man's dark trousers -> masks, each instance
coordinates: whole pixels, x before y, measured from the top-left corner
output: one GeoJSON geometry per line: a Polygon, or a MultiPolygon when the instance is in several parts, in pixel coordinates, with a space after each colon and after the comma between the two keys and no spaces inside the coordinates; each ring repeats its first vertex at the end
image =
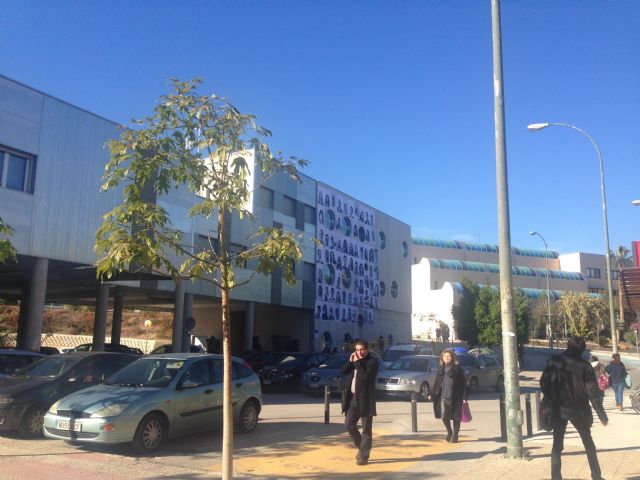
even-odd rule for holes
{"type": "Polygon", "coordinates": [[[359,449],[359,455],[361,459],[368,460],[372,445],[372,425],[373,417],[359,417],[358,408],[356,401],[355,394],[350,402],[345,418],[345,425],[354,443],[359,449]],[[362,434],[358,431],[357,424],[360,419],[362,426],[362,434]]]}
{"type": "MultiPolygon", "coordinates": [[[[553,444],[551,460],[552,470],[552,480],[561,480],[561,455],[564,446],[563,444],[568,420],[564,419],[560,419],[553,431],[553,444]]],[[[592,479],[597,480],[601,480],[601,471],[597,457],[596,448],[591,436],[590,427],[573,424],[579,433],[586,451],[587,457],[591,472],[592,479]]]]}

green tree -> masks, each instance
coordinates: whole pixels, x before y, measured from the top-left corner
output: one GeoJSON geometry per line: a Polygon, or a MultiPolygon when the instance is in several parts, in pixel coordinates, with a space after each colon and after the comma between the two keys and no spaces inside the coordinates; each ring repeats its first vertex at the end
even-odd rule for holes
{"type": "Polygon", "coordinates": [[[0,216],[0,263],[3,263],[9,259],[17,261],[17,253],[15,249],[10,240],[14,233],[14,230],[7,224],[3,220],[0,216]]]}
{"type": "MultiPolygon", "coordinates": [[[[549,315],[548,301],[546,292],[540,294],[540,296],[534,303],[530,311],[530,315],[533,321],[536,335],[545,338],[547,335],[547,326],[549,315]]],[[[562,319],[559,317],[556,302],[553,298],[550,298],[551,326],[552,332],[563,332],[564,326],[562,319]]]]}
{"type": "Polygon", "coordinates": [[[478,338],[480,343],[490,346],[501,344],[501,334],[502,330],[501,319],[501,307],[499,294],[498,290],[493,288],[489,285],[484,285],[479,292],[474,311],[478,329],[478,338]]]}
{"type": "Polygon", "coordinates": [[[531,322],[530,317],[531,308],[530,307],[531,303],[528,297],[519,289],[514,289],[514,312],[516,324],[516,328],[517,342],[520,343],[525,344],[529,342],[530,333],[529,328],[531,322]]]}
{"type": "Polygon", "coordinates": [[[253,218],[246,206],[254,186],[250,180],[252,174],[262,183],[278,173],[299,182],[298,169],[308,164],[305,160],[274,153],[264,141],[271,133],[256,124],[255,116],[241,113],[225,99],[215,95],[205,96],[198,93],[199,79],[186,82],[171,79],[173,91],[161,97],[152,115],[123,128],[120,138],[109,142],[110,160],[106,167],[102,191],[122,188],[123,201],[104,216],[104,220],[97,232],[96,249],[98,256],[97,269],[99,277],[108,277],[116,271],[149,269],[171,275],[178,282],[196,279],[211,283],[213,295],[219,288],[221,299],[224,365],[223,410],[223,450],[222,473],[225,480],[233,477],[233,426],[230,312],[230,291],[249,282],[255,273],[268,274],[278,267],[289,284],[295,282],[294,266],[302,257],[298,239],[291,234],[275,228],[259,228],[247,241],[248,249],[238,251],[231,248],[228,241],[231,216],[253,218]],[[178,189],[189,191],[197,201],[188,211],[189,218],[214,219],[217,223],[217,238],[209,238],[209,245],[196,247],[184,238],[183,232],[173,226],[168,213],[158,201],[148,201],[144,191],[155,190],[158,199],[178,189]],[[256,157],[255,171],[251,172],[244,155],[247,149],[253,149],[256,157]],[[242,268],[249,259],[256,265],[254,273],[249,274],[242,268]],[[241,269],[244,276],[236,278],[241,269]]]}
{"type": "Polygon", "coordinates": [[[564,292],[557,303],[559,314],[568,322],[569,333],[586,338],[590,338],[595,332],[597,328],[595,321],[595,317],[592,311],[593,305],[591,298],[587,293],[569,292],[564,292]]]}
{"type": "Polygon", "coordinates": [[[475,318],[475,305],[480,290],[478,285],[465,277],[461,280],[462,286],[462,291],[458,305],[452,306],[452,313],[454,320],[454,326],[457,338],[466,341],[469,346],[473,346],[478,345],[478,327],[475,318]]]}
{"type": "Polygon", "coordinates": [[[617,247],[616,252],[610,252],[611,264],[613,269],[620,269],[634,266],[633,265],[633,260],[631,256],[631,253],[627,247],[621,245],[617,247]]]}

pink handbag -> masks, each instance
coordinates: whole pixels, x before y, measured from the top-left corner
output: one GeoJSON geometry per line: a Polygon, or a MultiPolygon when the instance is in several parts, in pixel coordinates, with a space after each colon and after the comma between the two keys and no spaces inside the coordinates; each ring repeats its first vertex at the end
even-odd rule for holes
{"type": "Polygon", "coordinates": [[[467,400],[464,400],[462,404],[461,413],[461,422],[466,423],[470,422],[472,420],[472,416],[470,410],[469,404],[468,404],[467,400]]]}

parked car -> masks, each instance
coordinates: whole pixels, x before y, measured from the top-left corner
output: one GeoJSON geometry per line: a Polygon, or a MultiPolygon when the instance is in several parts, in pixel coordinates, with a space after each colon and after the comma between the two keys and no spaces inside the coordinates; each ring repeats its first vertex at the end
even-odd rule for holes
{"type": "Polygon", "coordinates": [[[29,350],[15,349],[0,349],[0,378],[4,378],[6,377],[15,371],[28,365],[46,356],[45,354],[29,350]]]}
{"type": "MultiPolygon", "coordinates": [[[[104,343],[104,351],[109,352],[125,353],[142,356],[145,353],[140,349],[135,347],[131,347],[124,345],[116,345],[109,343],[104,343]]],[[[93,351],[93,343],[87,343],[85,344],[78,345],[70,351],[82,352],[87,351],[93,351]]]]}
{"type": "Polygon", "coordinates": [[[286,354],[275,364],[264,367],[261,379],[263,386],[273,386],[298,385],[304,372],[311,368],[319,365],[329,356],[323,353],[309,353],[291,352],[286,354]]]}
{"type": "MultiPolygon", "coordinates": [[[[131,443],[136,450],[145,453],[151,452],[159,448],[165,439],[211,428],[221,422],[223,398],[223,355],[177,353],[143,357],[121,370],[101,384],[63,398],[51,406],[44,419],[44,431],[46,436],[81,443],[131,443]]],[[[255,429],[262,404],[260,382],[254,371],[241,359],[233,358],[233,388],[234,420],[239,431],[248,432],[255,429]]]]}
{"type": "Polygon", "coordinates": [[[265,350],[255,350],[246,352],[243,356],[244,359],[261,378],[263,368],[269,365],[273,365],[283,358],[288,353],[284,352],[276,352],[265,350]]]}
{"type": "Polygon", "coordinates": [[[52,355],[61,353],[56,347],[48,346],[41,346],[40,349],[40,353],[42,353],[46,355],[52,355]]]}
{"type": "Polygon", "coordinates": [[[34,437],[42,435],[42,424],[44,415],[49,407],[60,398],[103,381],[106,377],[139,358],[135,355],[106,352],[73,352],[68,354],[60,354],[45,357],[27,366],[0,380],[0,431],[17,430],[24,436],[34,437]]]}
{"type": "Polygon", "coordinates": [[[428,397],[435,380],[439,363],[439,357],[432,355],[407,355],[397,360],[388,368],[378,374],[375,386],[377,392],[387,395],[396,396],[410,396],[412,392],[417,393],[420,400],[426,401],[428,397]]]}
{"type": "Polygon", "coordinates": [[[495,356],[483,354],[477,354],[475,355],[458,355],[457,358],[465,374],[468,389],[471,393],[475,393],[481,388],[492,388],[499,392],[503,388],[504,380],[503,367],[495,356]]]}
{"type": "Polygon", "coordinates": [[[382,359],[385,367],[390,367],[392,363],[401,358],[408,355],[416,355],[420,354],[429,355],[434,355],[432,348],[419,344],[412,344],[408,343],[406,344],[397,344],[390,347],[383,353],[382,359]]]}
{"type": "Polygon", "coordinates": [[[324,391],[325,386],[328,385],[331,391],[339,391],[343,385],[343,380],[344,376],[341,372],[341,368],[349,359],[350,353],[339,353],[331,356],[327,358],[316,367],[311,368],[304,373],[301,380],[303,389],[308,392],[313,392],[324,391]]]}
{"type": "MultiPolygon", "coordinates": [[[[154,349],[150,352],[150,355],[158,354],[162,354],[173,353],[173,346],[170,344],[166,344],[158,347],[154,349]]],[[[197,345],[189,344],[189,353],[207,353],[205,349],[201,345],[197,345]]]]}

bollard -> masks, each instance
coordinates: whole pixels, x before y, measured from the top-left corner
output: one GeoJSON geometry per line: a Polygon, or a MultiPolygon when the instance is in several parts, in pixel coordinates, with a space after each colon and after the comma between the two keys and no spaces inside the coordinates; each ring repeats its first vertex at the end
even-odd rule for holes
{"type": "Polygon", "coordinates": [[[324,423],[329,425],[330,421],[330,389],[329,385],[325,385],[324,394],[325,400],[324,423]]]}
{"type": "Polygon", "coordinates": [[[540,391],[539,391],[535,393],[536,409],[536,418],[537,420],[536,425],[537,431],[541,431],[540,416],[540,408],[541,398],[540,391]]]}
{"type": "Polygon", "coordinates": [[[505,396],[501,391],[499,399],[500,420],[500,424],[501,440],[503,441],[507,441],[506,424],[506,417],[505,396]]]}
{"type": "Polygon", "coordinates": [[[531,398],[530,393],[526,393],[525,396],[525,407],[526,419],[527,437],[531,437],[533,433],[532,428],[532,417],[531,402],[531,398]]]}
{"type": "Polygon", "coordinates": [[[417,393],[412,391],[411,396],[411,416],[412,428],[412,432],[417,432],[417,393]]]}

